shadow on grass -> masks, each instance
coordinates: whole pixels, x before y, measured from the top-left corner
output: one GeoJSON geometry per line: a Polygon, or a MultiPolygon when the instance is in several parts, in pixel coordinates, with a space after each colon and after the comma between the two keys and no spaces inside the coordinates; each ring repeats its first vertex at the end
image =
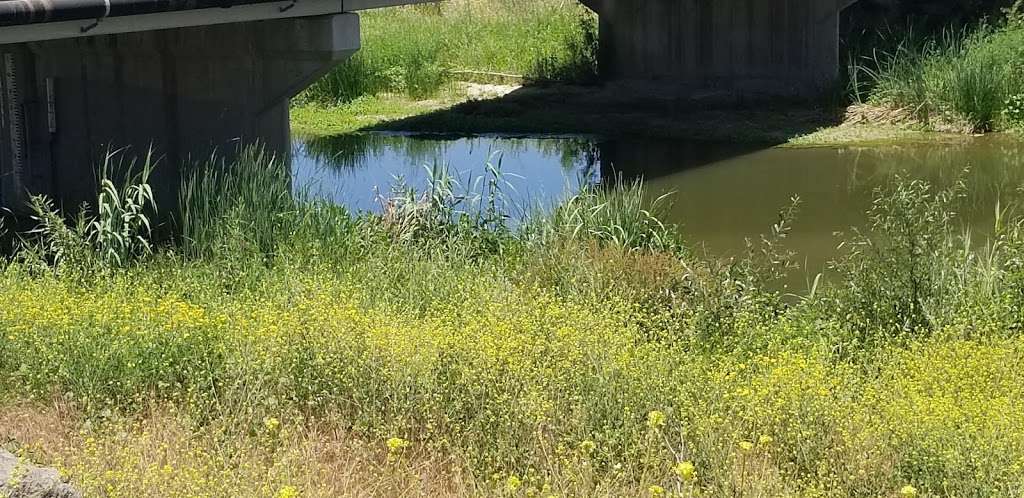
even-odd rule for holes
{"type": "MultiPolygon", "coordinates": [[[[566,135],[593,137],[598,147],[602,176],[621,175],[628,179],[641,176],[652,178],[710,164],[785,143],[792,139],[841,122],[840,112],[794,102],[756,102],[714,92],[682,95],[672,89],[610,84],[601,86],[522,87],[503,96],[460,103],[448,108],[410,117],[383,122],[360,130],[364,132],[397,132],[411,134],[429,134],[432,140],[491,134],[509,136],[566,135]]],[[[376,143],[365,138],[340,140],[336,138],[316,140],[315,148],[340,149],[332,152],[347,156],[353,154],[352,148],[376,143]]]]}
{"type": "Polygon", "coordinates": [[[841,121],[841,112],[799,102],[743,98],[722,92],[690,92],[684,95],[675,89],[649,85],[608,84],[600,86],[523,87],[503,96],[481,100],[470,100],[445,109],[411,117],[381,123],[362,130],[458,134],[587,134],[609,139],[625,137],[740,142],[777,145],[825,127],[836,125],[841,121]]]}

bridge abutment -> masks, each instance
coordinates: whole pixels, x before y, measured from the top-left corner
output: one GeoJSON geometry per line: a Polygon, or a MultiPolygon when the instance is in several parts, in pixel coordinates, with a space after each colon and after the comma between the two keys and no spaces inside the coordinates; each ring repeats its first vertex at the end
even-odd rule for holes
{"type": "Polygon", "coordinates": [[[835,83],[839,69],[839,13],[857,0],[582,0],[600,17],[600,70],[605,80],[634,80],[671,86],[685,93],[722,92],[744,97],[816,97],[835,83]]]}
{"type": "Polygon", "coordinates": [[[289,147],[288,101],[296,94],[359,49],[359,25],[356,13],[192,27],[0,46],[0,106],[3,110],[0,122],[0,204],[13,208],[24,205],[29,194],[48,194],[69,210],[96,197],[95,166],[109,150],[129,147],[129,155],[145,156],[150,147],[161,161],[151,181],[163,206],[175,204],[183,164],[204,159],[214,152],[229,156],[243,144],[259,141],[275,153],[286,154],[289,147]]]}

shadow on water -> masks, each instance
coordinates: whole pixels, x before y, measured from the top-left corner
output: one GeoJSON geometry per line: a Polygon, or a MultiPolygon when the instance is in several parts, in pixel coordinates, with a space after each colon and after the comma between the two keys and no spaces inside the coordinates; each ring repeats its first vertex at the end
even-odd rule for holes
{"type": "Polygon", "coordinates": [[[678,225],[690,244],[720,258],[743,254],[747,241],[767,232],[794,195],[802,199],[798,219],[786,244],[804,261],[804,274],[815,275],[837,254],[838,233],[864,225],[876,189],[893,184],[898,178],[927,180],[938,187],[964,180],[970,193],[960,212],[965,223],[982,242],[993,226],[995,210],[1021,199],[1019,189],[1024,183],[1024,143],[1016,138],[988,137],[950,145],[927,145],[815,148],[782,148],[748,144],[645,139],[600,140],[581,137],[508,138],[492,137],[463,138],[377,134],[361,134],[296,144],[293,166],[297,186],[315,185],[318,194],[357,210],[375,210],[374,191],[385,192],[400,179],[407,185],[423,189],[427,182],[424,165],[446,163],[464,179],[482,176],[486,163],[500,161],[510,188],[507,193],[509,204],[533,208],[553,206],[585,185],[620,174],[627,179],[644,177],[651,195],[674,192],[666,221],[678,225]]]}

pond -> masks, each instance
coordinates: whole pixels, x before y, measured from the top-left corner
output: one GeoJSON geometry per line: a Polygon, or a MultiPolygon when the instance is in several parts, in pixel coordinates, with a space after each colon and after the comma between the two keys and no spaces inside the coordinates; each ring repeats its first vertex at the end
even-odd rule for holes
{"type": "Polygon", "coordinates": [[[642,139],[606,141],[581,137],[544,137],[538,138],[413,136],[381,134],[364,134],[295,142],[293,168],[296,188],[358,210],[380,210],[379,199],[400,184],[422,190],[427,186],[431,166],[446,165],[466,191],[476,191],[489,177],[489,165],[498,170],[513,223],[529,212],[548,209],[586,185],[621,176],[627,179],[644,178],[653,196],[671,192],[671,205],[663,220],[678,225],[690,245],[715,257],[729,257],[746,252],[746,242],[767,233],[794,196],[800,199],[798,218],[786,244],[803,261],[803,276],[820,272],[836,253],[840,233],[865,224],[875,189],[905,178],[922,178],[943,186],[963,179],[970,193],[962,216],[980,240],[991,230],[997,205],[1005,205],[1024,183],[1024,140],[996,136],[939,144],[801,148],[642,139]]]}

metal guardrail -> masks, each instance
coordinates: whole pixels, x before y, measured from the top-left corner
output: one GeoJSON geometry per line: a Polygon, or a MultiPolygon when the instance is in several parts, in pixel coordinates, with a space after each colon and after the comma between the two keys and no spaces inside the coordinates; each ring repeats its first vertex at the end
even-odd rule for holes
{"type": "Polygon", "coordinates": [[[271,2],[275,0],[0,0],[0,27],[50,22],[100,19],[123,16],[215,8],[226,8],[238,5],[247,5],[271,2]]]}
{"type": "MultiPolygon", "coordinates": [[[[0,27],[67,21],[101,20],[105,18],[222,8],[280,2],[282,0],[0,0],[0,27]]],[[[434,0],[337,0],[338,11],[353,11],[407,4],[424,3],[434,0]]]]}

